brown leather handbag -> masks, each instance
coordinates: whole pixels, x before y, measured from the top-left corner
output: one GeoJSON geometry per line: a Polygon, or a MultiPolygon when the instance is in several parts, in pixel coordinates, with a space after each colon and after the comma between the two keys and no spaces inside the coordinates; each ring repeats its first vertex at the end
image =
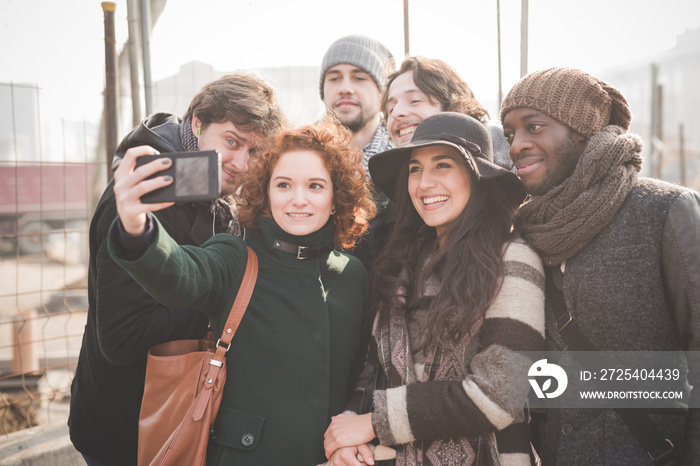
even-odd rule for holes
{"type": "Polygon", "coordinates": [[[221,403],[226,377],[225,355],[248,305],[257,278],[258,268],[257,255],[248,247],[248,259],[244,277],[220,339],[215,343],[210,340],[179,340],[163,343],[150,349],[147,358],[146,377],[139,422],[138,441],[138,466],[154,465],[165,466],[174,465],[204,465],[206,461],[206,451],[210,430],[215,420],[221,403]]]}

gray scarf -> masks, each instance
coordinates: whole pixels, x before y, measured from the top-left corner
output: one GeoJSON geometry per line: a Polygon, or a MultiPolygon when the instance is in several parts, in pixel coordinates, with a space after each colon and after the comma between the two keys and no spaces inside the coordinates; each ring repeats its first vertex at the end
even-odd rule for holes
{"type": "Polygon", "coordinates": [[[637,182],[637,172],[641,171],[642,160],[641,156],[642,142],[638,136],[627,133],[620,127],[611,125],[590,137],[586,148],[579,160],[573,174],[562,183],[541,196],[534,197],[522,205],[518,213],[518,222],[522,236],[540,252],[546,265],[557,265],[581,251],[612,219],[637,182]]]}
{"type": "Polygon", "coordinates": [[[192,132],[191,127],[191,118],[187,117],[180,125],[180,135],[183,147],[189,152],[193,152],[198,150],[198,140],[192,132]]]}

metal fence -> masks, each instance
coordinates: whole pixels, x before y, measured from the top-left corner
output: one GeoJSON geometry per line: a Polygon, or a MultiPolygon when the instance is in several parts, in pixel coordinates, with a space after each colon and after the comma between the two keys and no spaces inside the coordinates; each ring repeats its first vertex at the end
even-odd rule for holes
{"type": "MultiPolygon", "coordinates": [[[[65,422],[71,383],[80,349],[87,313],[88,233],[89,223],[94,207],[106,184],[104,137],[99,137],[101,127],[98,121],[66,119],[53,102],[60,101],[52,91],[30,83],[0,83],[0,435],[50,422],[65,422]]],[[[322,104],[317,96],[317,67],[284,67],[261,70],[262,74],[277,83],[286,110],[301,121],[309,121],[322,113],[322,104]]],[[[184,113],[193,95],[206,83],[225,74],[206,64],[193,62],[182,66],[178,74],[156,82],[153,89],[155,108],[180,115],[184,113]]],[[[130,116],[131,101],[126,76],[122,75],[120,95],[120,135],[124,135],[133,125],[130,116]]]]}
{"type": "MultiPolygon", "coordinates": [[[[82,338],[87,313],[88,229],[94,206],[107,183],[104,149],[99,149],[100,125],[98,121],[65,119],[51,104],[54,100],[48,91],[32,84],[0,83],[0,436],[41,423],[66,422],[68,397],[82,338]]],[[[287,96],[286,111],[305,120],[319,112],[315,81],[309,77],[318,75],[315,69],[282,67],[284,68],[259,70],[278,83],[280,96],[287,96]],[[315,107],[301,110],[296,105],[313,102],[315,107]],[[301,83],[313,83],[307,88],[301,83]]],[[[178,75],[159,81],[155,87],[156,109],[182,114],[192,96],[204,83],[221,75],[210,66],[193,62],[182,67],[178,75]]],[[[685,155],[688,187],[700,188],[700,153],[696,117],[682,114],[673,96],[678,94],[691,103],[697,100],[696,94],[687,89],[672,91],[669,86],[667,101],[674,103],[673,117],[687,123],[685,139],[685,155]]],[[[642,92],[635,93],[635,89],[647,89],[643,84],[626,83],[620,75],[615,80],[638,109],[649,108],[642,92]]],[[[663,164],[675,175],[678,156],[672,156],[677,144],[667,137],[663,164]]],[[[636,132],[647,138],[642,130],[647,119],[640,110],[635,115],[636,132]]],[[[121,109],[128,109],[130,102],[128,93],[122,92],[121,109]]],[[[122,134],[132,123],[121,121],[122,134]]],[[[669,181],[680,181],[668,175],[669,181]]]]}
{"type": "Polygon", "coordinates": [[[67,413],[67,401],[81,343],[87,312],[87,295],[88,225],[95,200],[105,185],[103,160],[96,162],[98,123],[86,121],[69,121],[54,113],[47,103],[50,96],[36,85],[0,83],[0,429],[3,434],[45,423],[63,422],[67,413]]]}

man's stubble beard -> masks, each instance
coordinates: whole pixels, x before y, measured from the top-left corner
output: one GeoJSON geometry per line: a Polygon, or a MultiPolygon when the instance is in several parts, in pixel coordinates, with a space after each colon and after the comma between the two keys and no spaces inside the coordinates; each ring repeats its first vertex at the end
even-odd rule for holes
{"type": "Polygon", "coordinates": [[[372,114],[366,114],[363,107],[359,107],[360,111],[358,115],[353,119],[349,121],[345,121],[337,112],[334,112],[339,121],[354,134],[358,132],[364,128],[368,122],[372,121],[378,113],[378,109],[370,113],[372,114]]]}
{"type": "Polygon", "coordinates": [[[568,179],[574,172],[581,154],[579,154],[574,137],[571,135],[556,148],[556,153],[561,154],[560,163],[556,170],[552,168],[547,168],[543,182],[538,186],[534,187],[529,193],[534,196],[540,196],[545,194],[554,188],[558,186],[568,179]]]}

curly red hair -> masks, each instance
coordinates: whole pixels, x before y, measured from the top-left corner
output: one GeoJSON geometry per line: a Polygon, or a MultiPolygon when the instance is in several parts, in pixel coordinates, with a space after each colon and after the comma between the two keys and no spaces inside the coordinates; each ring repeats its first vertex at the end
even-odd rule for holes
{"type": "Polygon", "coordinates": [[[319,122],[294,129],[285,129],[265,139],[249,162],[249,169],[241,175],[241,189],[237,197],[239,222],[245,228],[255,228],[258,215],[272,218],[269,199],[269,182],[273,170],[282,155],[296,150],[309,150],[318,154],[324,162],[326,168],[330,174],[333,187],[333,204],[336,212],[332,215],[334,226],[334,240],[336,245],[347,249],[352,248],[361,236],[366,232],[370,220],[377,211],[366,179],[362,152],[353,145],[351,133],[344,127],[329,117],[319,122]]]}

